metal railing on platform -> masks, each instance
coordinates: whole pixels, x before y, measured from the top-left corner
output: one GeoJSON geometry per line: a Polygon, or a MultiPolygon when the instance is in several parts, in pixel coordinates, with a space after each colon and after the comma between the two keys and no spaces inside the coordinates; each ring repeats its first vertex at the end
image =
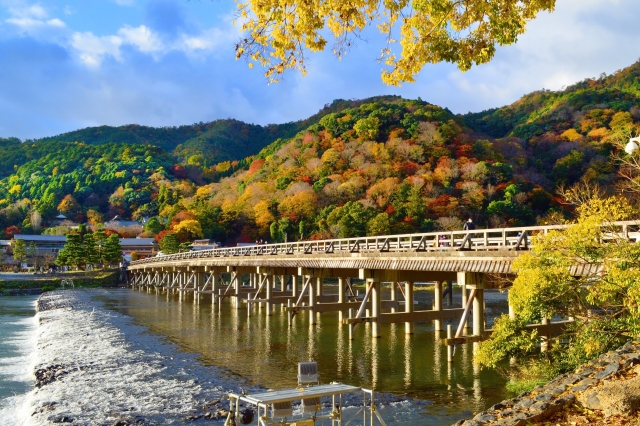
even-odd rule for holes
{"type": "MultiPolygon", "coordinates": [[[[342,254],[384,252],[436,252],[459,251],[485,251],[506,249],[513,250],[527,250],[532,246],[532,236],[546,234],[551,230],[566,229],[569,225],[551,225],[549,226],[537,226],[506,228],[482,229],[408,234],[305,241],[285,243],[261,244],[188,252],[151,257],[131,262],[131,266],[160,262],[206,258],[250,256],[293,256],[315,254],[342,254]]],[[[619,238],[640,240],[640,221],[621,221],[608,224],[611,228],[610,234],[613,239],[615,232],[619,238]]]]}

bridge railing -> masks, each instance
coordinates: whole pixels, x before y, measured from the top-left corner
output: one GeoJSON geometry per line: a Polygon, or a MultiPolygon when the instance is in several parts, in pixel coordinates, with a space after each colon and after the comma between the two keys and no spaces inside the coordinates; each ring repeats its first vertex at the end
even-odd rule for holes
{"type": "MultiPolygon", "coordinates": [[[[131,265],[136,265],[160,262],[206,258],[257,256],[284,256],[318,254],[344,254],[382,252],[442,252],[468,250],[485,251],[505,249],[524,250],[530,248],[533,235],[547,234],[550,230],[565,229],[570,225],[551,225],[549,226],[539,226],[451,231],[394,235],[306,241],[242,246],[188,252],[152,257],[131,262],[131,265]]],[[[609,224],[610,228],[606,235],[628,239],[640,240],[640,221],[622,221],[609,224]]]]}

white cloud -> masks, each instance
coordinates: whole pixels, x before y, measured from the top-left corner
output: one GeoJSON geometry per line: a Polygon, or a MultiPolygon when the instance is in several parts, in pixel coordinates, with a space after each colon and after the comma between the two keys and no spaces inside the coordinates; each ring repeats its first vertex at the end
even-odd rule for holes
{"type": "Polygon", "coordinates": [[[34,4],[34,5],[19,7],[10,7],[8,11],[11,17],[5,20],[6,23],[20,27],[23,31],[31,32],[41,30],[48,28],[63,28],[66,26],[64,22],[57,18],[50,19],[46,10],[40,4],[34,4]]]}
{"type": "Polygon", "coordinates": [[[99,37],[89,32],[81,33],[75,32],[72,37],[71,43],[74,49],[78,52],[80,60],[89,67],[98,67],[101,63],[104,57],[108,55],[111,56],[117,60],[121,60],[120,47],[122,43],[122,39],[115,36],[109,36],[99,37]]]}
{"type": "Polygon", "coordinates": [[[238,35],[233,31],[225,31],[215,27],[203,31],[196,35],[181,34],[174,46],[175,49],[183,51],[187,53],[207,53],[216,51],[222,48],[227,48],[231,51],[233,47],[232,43],[238,35]]]}
{"type": "Polygon", "coordinates": [[[132,45],[138,48],[141,52],[148,53],[158,52],[165,49],[164,48],[163,44],[158,36],[151,31],[148,27],[142,25],[135,28],[128,26],[126,26],[118,30],[118,34],[121,38],[123,43],[132,45]]]}

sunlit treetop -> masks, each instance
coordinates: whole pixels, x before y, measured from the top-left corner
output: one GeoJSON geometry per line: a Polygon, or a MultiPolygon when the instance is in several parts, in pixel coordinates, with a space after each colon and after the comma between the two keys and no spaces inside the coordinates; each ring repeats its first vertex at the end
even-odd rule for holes
{"type": "Polygon", "coordinates": [[[539,11],[552,11],[556,0],[298,0],[249,0],[238,4],[238,15],[244,35],[236,46],[236,58],[245,57],[251,68],[255,63],[265,68],[265,77],[271,82],[278,82],[287,69],[297,70],[305,75],[307,53],[326,50],[328,42],[326,34],[333,36],[333,52],[340,58],[344,55],[366,27],[374,25],[386,36],[386,43],[381,49],[380,62],[386,66],[382,71],[382,80],[388,85],[399,85],[405,82],[413,82],[416,74],[428,63],[451,62],[464,72],[473,66],[488,62],[495,55],[496,45],[508,45],[516,42],[519,35],[525,33],[526,23],[535,18],[539,11]],[[399,53],[392,47],[399,42],[399,53]]]}

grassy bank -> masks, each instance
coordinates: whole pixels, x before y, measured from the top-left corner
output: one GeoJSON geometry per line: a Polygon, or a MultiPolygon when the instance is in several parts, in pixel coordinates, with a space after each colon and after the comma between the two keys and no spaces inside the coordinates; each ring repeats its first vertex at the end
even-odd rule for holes
{"type": "Polygon", "coordinates": [[[119,271],[117,268],[97,271],[82,271],[40,275],[28,274],[0,274],[0,294],[8,295],[22,292],[23,291],[33,293],[38,290],[45,291],[60,288],[63,280],[72,280],[74,287],[94,288],[99,287],[114,287],[118,285],[119,271]]]}

